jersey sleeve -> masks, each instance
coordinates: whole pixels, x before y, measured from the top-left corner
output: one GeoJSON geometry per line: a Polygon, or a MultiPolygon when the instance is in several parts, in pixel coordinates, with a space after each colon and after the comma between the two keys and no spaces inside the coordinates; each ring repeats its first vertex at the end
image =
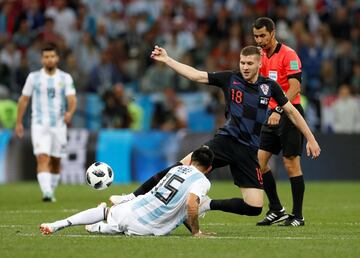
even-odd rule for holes
{"type": "Polygon", "coordinates": [[[211,185],[209,181],[205,177],[204,179],[198,180],[191,185],[191,188],[189,192],[194,194],[199,197],[200,201],[206,195],[209,190],[211,185]]]}
{"type": "Polygon", "coordinates": [[[30,73],[27,78],[24,86],[22,91],[22,95],[27,96],[31,96],[33,92],[34,86],[33,80],[33,76],[32,73],[30,73]]]}
{"type": "Polygon", "coordinates": [[[284,64],[286,71],[286,75],[289,76],[293,75],[294,74],[301,74],[301,62],[298,56],[295,51],[288,51],[284,57],[284,64]]]}
{"type": "Polygon", "coordinates": [[[228,85],[232,72],[228,71],[223,71],[221,72],[216,72],[208,73],[209,86],[210,85],[217,86],[221,88],[226,88],[228,85]]]}
{"type": "Polygon", "coordinates": [[[76,93],[75,86],[72,78],[71,75],[67,75],[66,82],[65,90],[65,94],[66,96],[75,95],[76,93]]]}
{"type": "Polygon", "coordinates": [[[272,85],[272,96],[278,104],[280,106],[281,106],[285,105],[288,101],[288,100],[284,92],[279,85],[279,84],[274,81],[272,85]]]}

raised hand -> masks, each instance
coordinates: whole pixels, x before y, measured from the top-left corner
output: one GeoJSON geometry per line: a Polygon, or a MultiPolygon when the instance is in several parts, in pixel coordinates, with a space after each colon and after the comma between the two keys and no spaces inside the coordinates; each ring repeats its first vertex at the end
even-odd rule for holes
{"type": "Polygon", "coordinates": [[[153,50],[150,57],[155,60],[162,62],[165,62],[168,57],[168,55],[165,49],[160,47],[156,45],[153,50]]]}

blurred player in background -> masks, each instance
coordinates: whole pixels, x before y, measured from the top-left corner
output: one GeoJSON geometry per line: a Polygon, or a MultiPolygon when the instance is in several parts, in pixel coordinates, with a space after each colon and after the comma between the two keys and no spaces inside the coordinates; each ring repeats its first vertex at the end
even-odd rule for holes
{"type": "Polygon", "coordinates": [[[48,202],[52,202],[56,201],[54,193],[60,178],[60,161],[66,150],[67,136],[67,125],[70,123],[76,108],[76,94],[72,76],[66,73],[57,68],[59,57],[55,45],[49,44],[42,49],[42,55],[41,59],[43,67],[37,71],[31,72],[28,76],[18,102],[18,114],[15,131],[17,136],[22,138],[24,134],[23,117],[31,97],[32,97],[31,135],[34,153],[37,161],[37,177],[43,196],[43,201],[48,202]]]}
{"type": "MultiPolygon", "coordinates": [[[[264,189],[269,200],[269,209],[264,220],[257,222],[259,226],[269,225],[286,220],[281,226],[302,226],[305,224],[302,212],[303,197],[305,188],[303,176],[300,164],[300,158],[303,147],[303,136],[300,131],[284,113],[279,104],[272,98],[269,104],[271,114],[268,119],[268,123],[264,125],[261,132],[260,147],[258,155],[261,170],[263,177],[264,189]],[[286,214],[278,196],[276,187],[276,183],[268,163],[273,154],[277,155],[282,151],[284,165],[289,177],[291,185],[293,201],[293,209],[291,215],[286,214]]],[[[283,44],[278,42],[275,37],[275,24],[270,18],[262,17],[257,19],[253,25],[253,34],[256,42],[262,49],[262,65],[260,72],[263,76],[268,77],[278,82],[287,97],[303,117],[304,111],[300,103],[301,63],[299,58],[294,50],[283,44]]]]}
{"type": "Polygon", "coordinates": [[[200,201],[205,197],[211,185],[209,181],[204,175],[210,171],[214,155],[209,148],[203,147],[194,151],[189,165],[177,166],[171,169],[161,181],[149,192],[143,195],[137,197],[131,201],[107,208],[105,203],[100,204],[98,207],[86,210],[62,220],[57,221],[53,223],[44,223],[40,225],[40,230],[45,236],[66,227],[78,225],[82,225],[91,224],[86,226],[86,230],[91,233],[115,234],[138,235],[166,235],[183,223],[184,223],[194,236],[201,237],[209,234],[200,231],[198,217],[198,209],[200,201]],[[103,222],[105,219],[107,223],[103,222]]]}
{"type": "MultiPolygon", "coordinates": [[[[256,216],[261,214],[263,203],[262,179],[257,157],[257,153],[259,146],[261,125],[266,121],[269,101],[272,96],[282,106],[289,117],[305,135],[308,141],[307,146],[308,154],[316,158],[320,153],[320,148],[304,119],[288,100],[278,84],[274,81],[259,75],[259,70],[261,66],[261,59],[260,50],[254,46],[248,46],[242,49],[240,56],[239,68],[240,72],[227,71],[210,73],[198,70],[190,66],[181,63],[169,57],[165,49],[155,46],[151,56],[155,61],[163,62],[178,73],[193,81],[220,87],[224,93],[226,105],[226,124],[220,128],[214,138],[204,144],[210,148],[215,154],[213,168],[223,167],[229,165],[234,182],[240,189],[243,198],[236,198],[221,200],[205,200],[200,207],[200,213],[210,210],[217,210],[250,216],[256,216]]],[[[114,203],[122,203],[147,192],[162,178],[171,167],[169,167],[153,176],[140,186],[134,193],[123,196],[111,196],[110,201],[114,203]]],[[[190,154],[173,166],[189,163],[191,152],[190,154]]]]}

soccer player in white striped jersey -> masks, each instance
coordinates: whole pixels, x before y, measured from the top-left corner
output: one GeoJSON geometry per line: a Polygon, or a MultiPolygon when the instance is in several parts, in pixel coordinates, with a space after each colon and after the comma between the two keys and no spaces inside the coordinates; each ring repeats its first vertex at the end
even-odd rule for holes
{"type": "Polygon", "coordinates": [[[67,139],[67,125],[70,123],[76,108],[76,93],[73,80],[70,74],[64,72],[57,68],[59,57],[55,45],[49,44],[42,49],[42,54],[41,59],[43,67],[37,71],[31,72],[28,76],[20,97],[18,101],[18,114],[15,131],[17,136],[22,138],[24,134],[23,117],[31,97],[32,99],[31,134],[33,147],[33,151],[37,161],[37,177],[43,196],[43,201],[55,202],[54,191],[58,184],[60,177],[60,159],[65,155],[67,139]]]}
{"type": "Polygon", "coordinates": [[[210,188],[210,181],[204,176],[212,169],[211,165],[215,154],[207,147],[201,147],[192,153],[190,165],[183,165],[172,168],[167,174],[151,191],[128,202],[112,206],[109,210],[104,202],[97,207],[86,210],[64,219],[51,223],[42,223],[39,230],[45,235],[51,234],[59,230],[69,226],[80,225],[88,225],[84,228],[89,232],[109,234],[142,235],[166,235],[183,223],[187,226],[193,236],[202,237],[212,233],[200,232],[198,217],[199,207],[199,203],[207,198],[206,194],[210,188]],[[102,221],[106,219],[106,223],[102,221]]]}

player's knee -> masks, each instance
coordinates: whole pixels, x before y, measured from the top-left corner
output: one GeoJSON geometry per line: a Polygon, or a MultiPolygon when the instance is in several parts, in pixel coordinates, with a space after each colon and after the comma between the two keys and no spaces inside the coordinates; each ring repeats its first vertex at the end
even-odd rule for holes
{"type": "Polygon", "coordinates": [[[294,176],[298,176],[302,174],[301,169],[300,163],[300,159],[297,157],[287,157],[283,159],[284,165],[285,168],[287,172],[290,177],[294,176]]]}
{"type": "Polygon", "coordinates": [[[262,207],[258,207],[249,205],[247,203],[247,214],[245,215],[252,216],[256,216],[260,215],[262,211],[262,207]]]}
{"type": "Polygon", "coordinates": [[[268,172],[269,170],[270,172],[270,167],[267,165],[261,166],[260,164],[260,170],[262,174],[264,174],[268,172]]]}
{"type": "Polygon", "coordinates": [[[50,161],[50,157],[48,155],[44,154],[39,154],[39,156],[38,154],[36,158],[39,165],[40,164],[45,164],[47,165],[50,161]]]}

